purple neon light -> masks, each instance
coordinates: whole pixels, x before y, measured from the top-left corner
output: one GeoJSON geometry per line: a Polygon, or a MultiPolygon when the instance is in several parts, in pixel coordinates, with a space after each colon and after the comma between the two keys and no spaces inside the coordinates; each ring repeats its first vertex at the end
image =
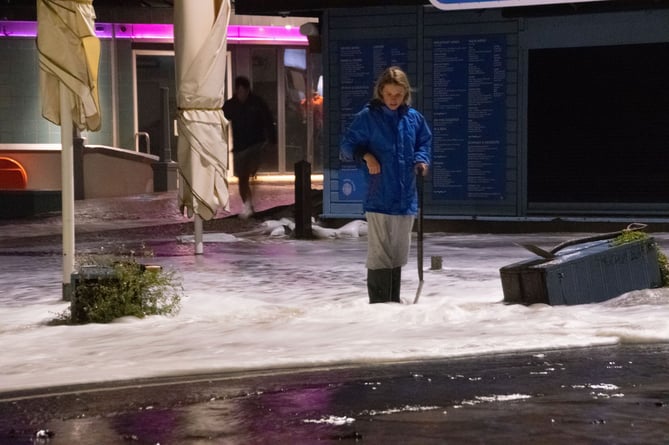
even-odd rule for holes
{"type": "MultiPolygon", "coordinates": [[[[298,27],[236,25],[229,25],[228,30],[228,42],[243,42],[308,44],[306,36],[301,35],[298,27]]],[[[100,38],[112,38],[140,40],[161,40],[174,41],[173,24],[122,24],[96,23],[96,35],[100,38]]],[[[27,21],[0,21],[0,38],[36,37],[37,33],[37,22],[27,21]]]]}
{"type": "Polygon", "coordinates": [[[13,21],[0,21],[0,38],[5,37],[35,37],[37,33],[37,22],[13,21]]]}

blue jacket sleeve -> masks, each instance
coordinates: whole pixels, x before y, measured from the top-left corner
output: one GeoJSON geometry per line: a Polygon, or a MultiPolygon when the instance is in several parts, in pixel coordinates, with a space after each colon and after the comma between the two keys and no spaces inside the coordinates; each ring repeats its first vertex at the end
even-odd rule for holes
{"type": "Polygon", "coordinates": [[[431,167],[432,149],[432,134],[423,116],[419,120],[419,125],[417,130],[416,143],[416,147],[414,153],[414,164],[420,163],[424,163],[431,167]]]}
{"type": "Polygon", "coordinates": [[[354,119],[345,133],[342,138],[340,146],[340,160],[343,161],[351,162],[355,161],[359,163],[362,162],[362,157],[367,151],[367,147],[369,144],[369,138],[368,123],[363,112],[362,112],[355,115],[354,119]]]}

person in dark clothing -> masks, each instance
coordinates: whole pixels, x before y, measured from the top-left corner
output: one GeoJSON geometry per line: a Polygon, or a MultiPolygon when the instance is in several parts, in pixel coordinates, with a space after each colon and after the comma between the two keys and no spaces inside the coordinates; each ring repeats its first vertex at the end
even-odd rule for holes
{"type": "Polygon", "coordinates": [[[267,104],[262,98],[251,91],[249,78],[242,76],[235,78],[234,87],[234,96],[223,104],[223,110],[225,117],[231,122],[233,138],[233,152],[234,174],[238,177],[239,192],[244,205],[240,216],[247,218],[253,214],[252,191],[250,184],[250,178],[256,175],[267,147],[276,144],[276,136],[272,114],[267,104]]]}
{"type": "Polygon", "coordinates": [[[345,161],[357,161],[363,170],[368,181],[368,190],[363,206],[368,224],[367,284],[370,303],[400,302],[401,267],[407,264],[410,247],[412,229],[418,206],[416,175],[426,176],[431,161],[432,135],[423,115],[411,107],[411,88],[406,74],[399,67],[390,67],[383,72],[376,83],[372,100],[354,118],[342,139],[340,147],[340,158],[345,161]]]}

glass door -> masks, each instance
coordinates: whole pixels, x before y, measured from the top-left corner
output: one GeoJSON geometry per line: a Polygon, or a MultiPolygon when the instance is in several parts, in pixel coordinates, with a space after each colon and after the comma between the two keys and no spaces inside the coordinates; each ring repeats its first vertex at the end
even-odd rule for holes
{"type": "Polygon", "coordinates": [[[250,74],[251,86],[254,93],[266,101],[272,113],[278,133],[278,138],[279,142],[273,150],[267,151],[259,169],[259,173],[280,173],[283,171],[282,158],[279,153],[281,145],[281,126],[277,119],[278,113],[277,62],[277,47],[251,47],[250,52],[250,74]]]}
{"type": "Polygon", "coordinates": [[[283,107],[285,118],[285,157],[286,169],[294,172],[294,163],[306,159],[308,118],[306,97],[307,87],[307,79],[306,48],[285,48],[283,52],[283,62],[282,66],[284,82],[284,100],[283,107]]]}
{"type": "Polygon", "coordinates": [[[272,113],[276,127],[278,145],[266,154],[259,170],[260,174],[294,174],[296,161],[306,160],[312,164],[312,172],[322,172],[322,162],[321,131],[323,123],[322,72],[320,64],[311,68],[309,60],[318,59],[309,55],[306,47],[254,46],[242,46],[233,48],[234,76],[243,75],[250,77],[252,91],[266,101],[272,113]]]}
{"type": "Polygon", "coordinates": [[[173,124],[176,118],[175,60],[173,51],[135,50],[133,59],[135,78],[135,127],[134,131],[135,141],[135,149],[144,153],[148,153],[158,156],[166,162],[170,159],[165,159],[166,141],[164,142],[165,126],[169,127],[171,154],[171,160],[176,160],[176,150],[177,138],[173,128],[173,124]],[[163,122],[162,100],[163,88],[167,88],[168,96],[169,122],[163,122]]]}
{"type": "Polygon", "coordinates": [[[323,109],[322,78],[319,57],[314,57],[308,53],[307,48],[285,48],[283,52],[283,62],[282,66],[285,90],[283,107],[285,118],[285,155],[286,169],[293,173],[295,162],[305,160],[311,163],[311,172],[322,172],[322,155],[321,138],[323,123],[323,109]]]}

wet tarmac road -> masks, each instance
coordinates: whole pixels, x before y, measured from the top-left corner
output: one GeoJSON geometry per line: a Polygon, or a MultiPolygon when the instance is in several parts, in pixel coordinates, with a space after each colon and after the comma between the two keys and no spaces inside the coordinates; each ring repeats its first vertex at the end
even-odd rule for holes
{"type": "Polygon", "coordinates": [[[392,364],[297,370],[268,370],[154,379],[106,385],[77,386],[0,394],[0,443],[4,445],[43,443],[53,445],[86,444],[304,444],[329,443],[410,444],[668,444],[669,436],[669,344],[656,345],[603,347],[392,364]],[[40,430],[49,439],[35,439],[40,430]]]}

